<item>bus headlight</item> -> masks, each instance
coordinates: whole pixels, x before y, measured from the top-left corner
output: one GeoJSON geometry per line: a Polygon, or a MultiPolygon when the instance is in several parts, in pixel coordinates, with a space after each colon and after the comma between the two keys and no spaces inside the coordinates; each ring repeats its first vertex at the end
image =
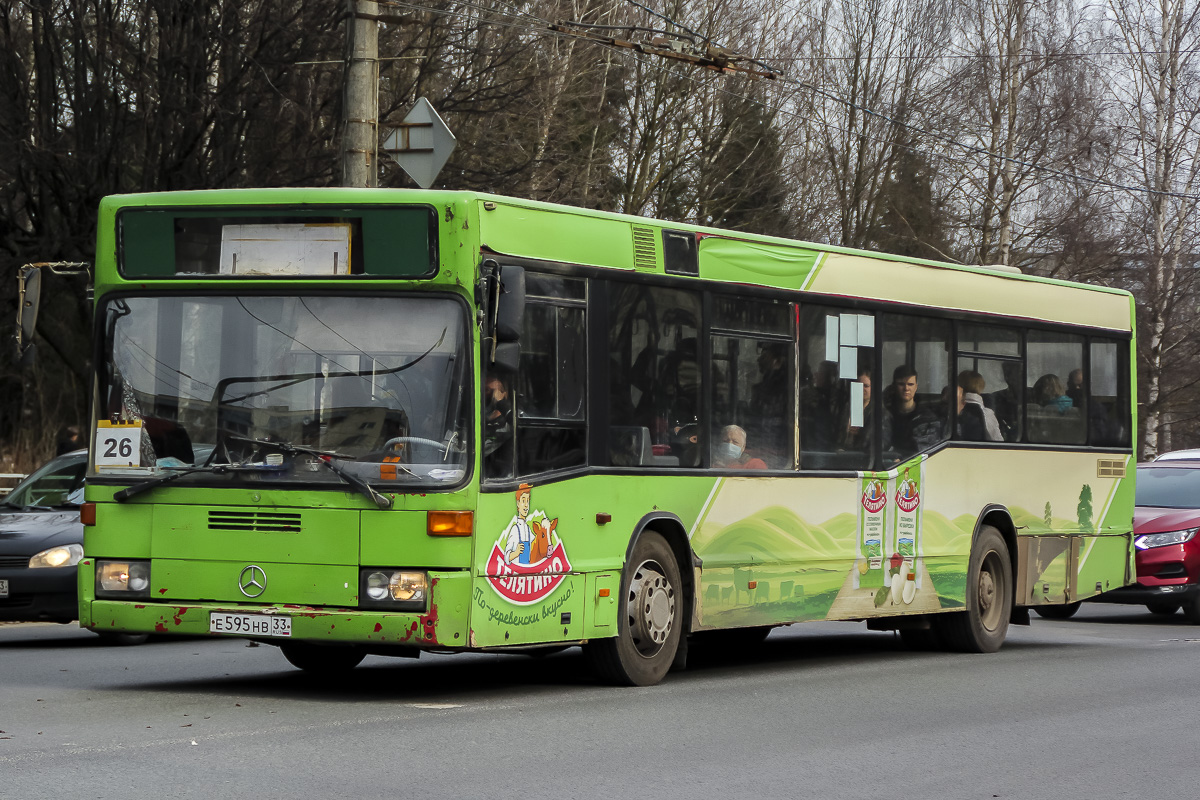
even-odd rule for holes
{"type": "Polygon", "coordinates": [[[150,588],[150,563],[146,561],[120,561],[98,560],[96,566],[96,591],[98,597],[131,597],[148,596],[150,588]]]}
{"type": "Polygon", "coordinates": [[[81,544],[68,544],[47,549],[40,552],[31,557],[29,563],[29,568],[48,568],[72,566],[77,565],[83,556],[83,548],[81,544]]]}
{"type": "Polygon", "coordinates": [[[360,573],[360,606],[401,610],[424,610],[427,604],[428,594],[428,577],[425,572],[387,568],[365,569],[360,573]]]}

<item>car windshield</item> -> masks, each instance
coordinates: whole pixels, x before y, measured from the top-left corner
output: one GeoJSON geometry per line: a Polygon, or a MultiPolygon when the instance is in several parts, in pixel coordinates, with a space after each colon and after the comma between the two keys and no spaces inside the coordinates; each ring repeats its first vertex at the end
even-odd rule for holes
{"type": "Polygon", "coordinates": [[[1200,508],[1200,468],[1160,467],[1145,466],[1137,468],[1136,475],[1135,505],[1145,507],[1176,508],[1200,508]]]}
{"type": "Polygon", "coordinates": [[[66,455],[54,459],[37,470],[16,486],[3,500],[3,505],[11,509],[73,507],[77,505],[75,495],[83,485],[86,468],[86,455],[82,453],[66,455]]]}
{"type": "Polygon", "coordinates": [[[104,308],[106,360],[102,368],[94,468],[98,474],[141,475],[149,479],[196,464],[262,465],[263,470],[195,471],[180,481],[282,480],[344,485],[346,474],[374,483],[453,483],[465,475],[468,378],[465,317],[462,304],[447,298],[312,296],[127,297],[110,300],[104,308]],[[326,468],[318,459],[334,459],[343,473],[326,468]],[[265,446],[267,442],[291,445],[287,448],[265,446]]]}

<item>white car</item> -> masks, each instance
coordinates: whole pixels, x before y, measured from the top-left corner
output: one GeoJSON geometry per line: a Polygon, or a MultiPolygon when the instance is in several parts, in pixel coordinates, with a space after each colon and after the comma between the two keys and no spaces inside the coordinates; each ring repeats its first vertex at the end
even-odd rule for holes
{"type": "Polygon", "coordinates": [[[1153,461],[1186,460],[1200,460],[1200,449],[1186,449],[1163,453],[1157,456],[1153,461]]]}

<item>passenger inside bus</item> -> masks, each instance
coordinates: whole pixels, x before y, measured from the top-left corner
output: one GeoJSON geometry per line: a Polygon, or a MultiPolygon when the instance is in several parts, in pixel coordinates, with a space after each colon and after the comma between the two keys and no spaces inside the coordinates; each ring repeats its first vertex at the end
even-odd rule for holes
{"type": "Polygon", "coordinates": [[[1003,361],[1001,367],[1006,386],[983,397],[985,404],[995,412],[1002,436],[1004,441],[1017,441],[1020,435],[1019,416],[1024,394],[1022,387],[1022,364],[1018,361],[1003,361]]]}
{"type": "Polygon", "coordinates": [[[959,375],[957,381],[957,438],[972,441],[999,441],[1003,439],[995,412],[984,405],[982,394],[987,382],[980,373],[972,370],[964,370],[959,375]]]}
{"type": "Polygon", "coordinates": [[[916,370],[905,363],[894,369],[887,405],[888,415],[886,419],[884,449],[891,450],[904,457],[926,449],[937,443],[942,437],[942,424],[938,414],[927,405],[916,401],[919,383],[916,370]]]}
{"type": "Polygon", "coordinates": [[[762,459],[746,454],[747,436],[745,430],[738,425],[727,425],[722,430],[717,443],[714,448],[713,459],[714,467],[720,469],[766,469],[767,465],[762,459]]]}
{"type": "Polygon", "coordinates": [[[847,408],[842,415],[842,423],[839,428],[838,450],[845,451],[868,452],[871,444],[871,419],[874,411],[872,391],[872,381],[870,369],[861,369],[857,381],[863,385],[862,424],[857,426],[853,424],[854,420],[851,414],[851,409],[847,408]]]}

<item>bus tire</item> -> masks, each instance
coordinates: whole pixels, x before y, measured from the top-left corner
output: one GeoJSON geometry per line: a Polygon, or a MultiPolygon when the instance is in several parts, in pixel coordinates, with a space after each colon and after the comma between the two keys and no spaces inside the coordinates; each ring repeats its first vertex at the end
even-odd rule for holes
{"type": "Polygon", "coordinates": [[[333,675],[349,671],[358,665],[365,658],[365,653],[350,646],[326,646],[298,642],[280,645],[280,649],[289,663],[306,672],[316,675],[333,675]]]}
{"type": "Polygon", "coordinates": [[[648,530],[642,532],[622,573],[620,597],[623,603],[618,610],[617,633],[615,637],[593,640],[583,649],[592,669],[601,680],[618,685],[647,686],[659,683],[671,667],[679,645],[683,622],[684,595],[678,564],[670,547],[660,534],[648,530]]]}
{"type": "Polygon", "coordinates": [[[1077,601],[1063,605],[1054,605],[1038,606],[1034,608],[1035,613],[1044,618],[1058,620],[1062,620],[1069,619],[1077,613],[1082,603],[1077,601]]]}
{"type": "Polygon", "coordinates": [[[990,525],[983,525],[973,543],[969,561],[966,585],[966,611],[935,615],[931,621],[939,637],[948,649],[972,653],[989,653],[998,651],[1005,639],[1013,606],[1013,586],[1012,569],[1008,548],[998,530],[990,525]]]}
{"type": "Polygon", "coordinates": [[[149,634],[138,634],[107,631],[96,631],[97,634],[104,644],[118,646],[134,646],[143,644],[148,640],[149,634]]]}

